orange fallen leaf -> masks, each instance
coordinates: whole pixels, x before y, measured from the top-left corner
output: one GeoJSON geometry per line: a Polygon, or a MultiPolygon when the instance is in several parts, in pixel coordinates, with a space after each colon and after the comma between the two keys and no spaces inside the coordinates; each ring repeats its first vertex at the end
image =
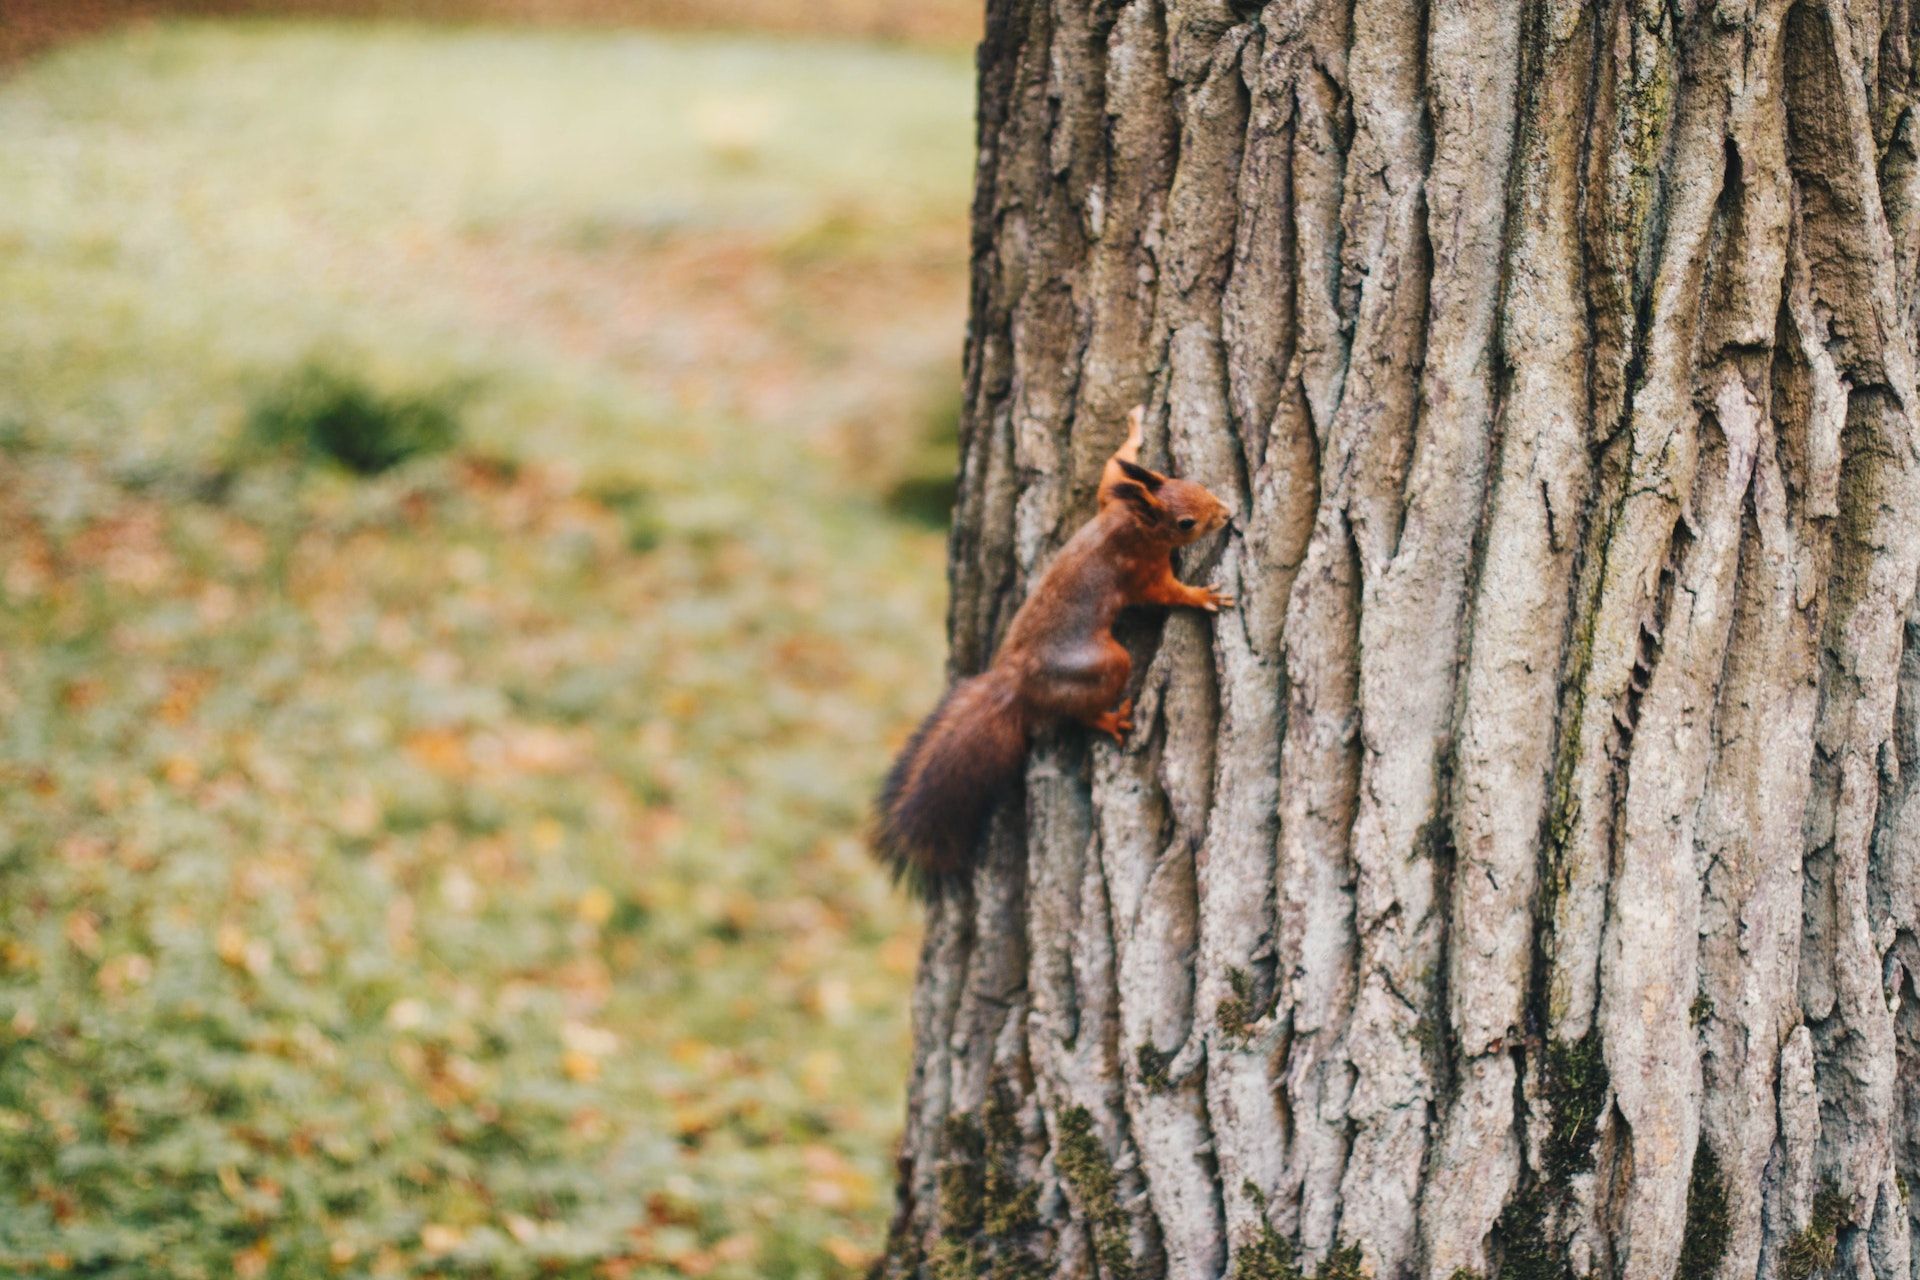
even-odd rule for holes
{"type": "Polygon", "coordinates": [[[229,922],[221,924],[216,935],[216,951],[222,961],[232,967],[244,967],[249,939],[240,925],[229,922]]]}
{"type": "Polygon", "coordinates": [[[176,789],[184,789],[193,785],[200,778],[200,769],[198,763],[190,757],[183,755],[173,755],[164,760],[162,772],[167,782],[176,789]]]}
{"type": "Polygon", "coordinates": [[[460,1247],[464,1240],[464,1233],[458,1227],[445,1224],[429,1223],[421,1226],[420,1233],[422,1247],[431,1254],[443,1254],[452,1252],[460,1247]]]}
{"type": "Polygon", "coordinates": [[[240,1280],[256,1280],[265,1275],[271,1258],[272,1246],[270,1241],[263,1239],[235,1254],[233,1261],[233,1274],[240,1280]]]}
{"type": "Polygon", "coordinates": [[[870,1251],[851,1241],[839,1236],[829,1236],[822,1241],[822,1246],[840,1265],[854,1269],[865,1269],[874,1259],[870,1251]]]}
{"type": "Polygon", "coordinates": [[[468,771],[470,762],[465,740],[457,733],[448,729],[428,729],[414,732],[406,738],[405,747],[409,754],[426,769],[447,776],[460,776],[468,771]]]}
{"type": "Polygon", "coordinates": [[[65,936],[74,949],[91,958],[97,958],[101,949],[101,937],[97,918],[89,911],[78,911],[70,914],[65,923],[65,936]]]}
{"type": "Polygon", "coordinates": [[[604,887],[594,886],[581,895],[576,907],[576,913],[581,920],[597,928],[608,923],[615,911],[616,903],[612,894],[604,887]]]}

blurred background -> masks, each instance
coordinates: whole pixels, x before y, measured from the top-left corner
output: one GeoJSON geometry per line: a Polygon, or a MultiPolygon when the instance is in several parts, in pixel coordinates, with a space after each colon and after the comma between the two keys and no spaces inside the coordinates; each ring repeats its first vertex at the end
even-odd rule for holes
{"type": "Polygon", "coordinates": [[[866,798],[889,753],[941,684],[944,548],[964,310],[975,0],[489,0],[232,5],[0,0],[0,1275],[137,1277],[542,1276],[828,1277],[860,1274],[883,1239],[904,1084],[916,913],[862,851],[866,798]]]}

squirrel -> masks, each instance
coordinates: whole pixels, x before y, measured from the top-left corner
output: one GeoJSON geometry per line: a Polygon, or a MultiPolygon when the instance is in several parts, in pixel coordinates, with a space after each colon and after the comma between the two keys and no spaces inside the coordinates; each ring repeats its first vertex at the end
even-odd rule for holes
{"type": "Polygon", "coordinates": [[[1138,464],[1144,408],[1130,413],[1128,436],[1103,467],[1095,513],[1062,548],[1016,613],[994,660],[984,673],[956,682],[905,745],[885,780],[877,805],[874,841],[875,853],[902,879],[925,891],[969,869],[984,815],[995,797],[1019,772],[1031,734],[1058,721],[1076,720],[1123,745],[1132,727],[1132,700],[1119,701],[1131,675],[1131,657],[1111,631],[1122,609],[1143,605],[1198,608],[1211,613],[1234,605],[1232,596],[1177,580],[1170,553],[1223,527],[1233,514],[1215,495],[1197,483],[1158,474],[1138,464]]]}

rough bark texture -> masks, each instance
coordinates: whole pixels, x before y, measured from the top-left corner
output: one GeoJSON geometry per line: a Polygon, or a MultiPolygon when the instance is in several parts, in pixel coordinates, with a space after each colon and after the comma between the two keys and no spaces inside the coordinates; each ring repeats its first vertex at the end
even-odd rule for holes
{"type": "Polygon", "coordinates": [[[1150,405],[1148,457],[1229,496],[1243,527],[1180,566],[1240,597],[1237,612],[1137,624],[1135,738],[1122,750],[1068,730],[1035,743],[1022,798],[1001,807],[980,872],[930,906],[898,1212],[884,1272],[895,1276],[1388,1277],[1920,1276],[1908,1187],[1920,1181],[1920,433],[1916,429],[1920,9],[1907,0],[1271,0],[991,0],[980,58],[980,136],[962,488],[952,552],[954,674],[979,670],[1036,572],[1087,513],[1095,477],[1135,401],[1150,405]]]}

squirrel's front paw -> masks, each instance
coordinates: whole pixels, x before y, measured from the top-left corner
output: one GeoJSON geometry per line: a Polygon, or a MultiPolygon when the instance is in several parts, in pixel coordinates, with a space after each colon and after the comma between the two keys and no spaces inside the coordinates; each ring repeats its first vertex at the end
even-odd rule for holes
{"type": "Polygon", "coordinates": [[[1211,613],[1215,613],[1222,609],[1229,609],[1235,606],[1235,597],[1212,587],[1202,588],[1203,598],[1200,607],[1211,613]]]}
{"type": "Polygon", "coordinates": [[[1116,710],[1104,713],[1089,722],[1091,729],[1111,735],[1116,746],[1121,747],[1125,746],[1127,736],[1134,728],[1132,717],[1132,701],[1127,699],[1116,710]]]}

